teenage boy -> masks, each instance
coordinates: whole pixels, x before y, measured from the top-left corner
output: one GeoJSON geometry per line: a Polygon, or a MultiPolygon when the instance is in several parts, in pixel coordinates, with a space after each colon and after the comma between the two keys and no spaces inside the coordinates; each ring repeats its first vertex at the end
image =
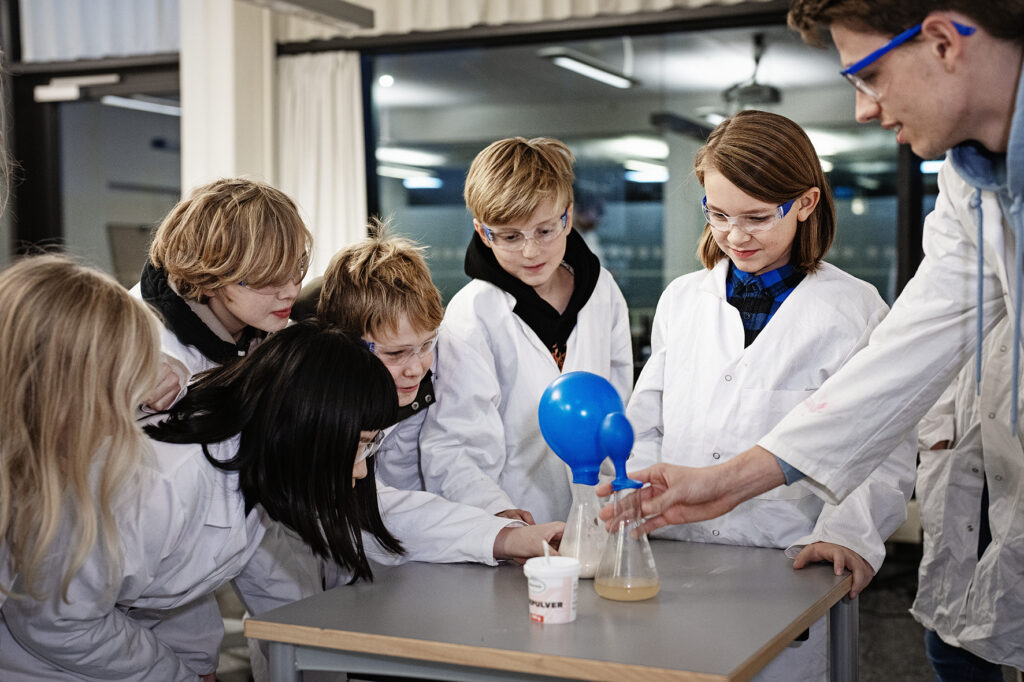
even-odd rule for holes
{"type": "Polygon", "coordinates": [[[569,470],[546,445],[539,430],[537,408],[545,388],[563,372],[586,370],[608,378],[627,402],[633,379],[631,340],[627,308],[620,290],[573,228],[573,155],[564,143],[550,138],[514,138],[497,141],[479,153],[468,171],[464,194],[475,228],[465,259],[465,272],[474,279],[450,300],[440,331],[434,385],[438,403],[427,413],[420,441],[422,471],[427,488],[447,498],[484,508],[494,513],[511,508],[527,511],[520,518],[542,522],[566,519],[572,502],[569,470]],[[494,495],[494,482],[504,492],[494,495]]]}
{"type": "MultiPolygon", "coordinates": [[[[950,150],[939,176],[939,196],[924,228],[924,261],[866,347],[754,447],[723,465],[696,470],[658,465],[633,476],[652,483],[643,506],[649,528],[716,517],[755,495],[801,478],[829,501],[842,499],[868,476],[906,431],[913,428],[999,321],[1009,316],[1011,365],[1008,437],[1020,440],[1019,398],[1020,318],[1024,255],[1024,3],[965,0],[795,0],[790,8],[789,23],[811,37],[821,27],[829,28],[843,65],[842,74],[857,88],[856,115],[860,122],[877,120],[924,159],[950,150]]],[[[990,660],[1024,668],[1024,648],[1020,647],[1024,586],[1024,476],[1016,472],[988,472],[988,514],[993,540],[976,570],[963,625],[954,643],[990,660]]],[[[981,381],[982,404],[993,384],[981,381]]],[[[997,419],[995,409],[983,418],[997,419]]]]}

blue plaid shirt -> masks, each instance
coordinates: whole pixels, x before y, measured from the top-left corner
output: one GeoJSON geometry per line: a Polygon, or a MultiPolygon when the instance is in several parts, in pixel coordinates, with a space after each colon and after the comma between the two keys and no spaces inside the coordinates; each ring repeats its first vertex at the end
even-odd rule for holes
{"type": "Polygon", "coordinates": [[[804,277],[804,273],[799,273],[792,265],[787,264],[776,269],[760,275],[755,275],[741,271],[730,264],[726,286],[727,301],[740,312],[745,334],[745,347],[749,346],[763,329],[785,300],[804,277]]]}

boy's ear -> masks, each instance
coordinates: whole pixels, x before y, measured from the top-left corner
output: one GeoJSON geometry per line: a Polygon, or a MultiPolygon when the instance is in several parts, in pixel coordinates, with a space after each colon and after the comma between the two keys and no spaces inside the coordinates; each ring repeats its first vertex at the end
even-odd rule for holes
{"type": "Polygon", "coordinates": [[[798,220],[802,222],[808,219],[815,209],[820,200],[821,193],[819,187],[811,187],[802,194],[797,200],[796,204],[798,220]]]}
{"type": "Polygon", "coordinates": [[[492,248],[490,241],[487,237],[482,224],[476,219],[473,220],[474,228],[477,233],[482,241],[488,248],[492,248]]]}
{"type": "Polygon", "coordinates": [[[929,43],[930,49],[933,55],[942,61],[943,67],[950,72],[954,70],[956,64],[963,54],[965,40],[953,24],[954,17],[948,12],[934,11],[928,15],[922,23],[922,35],[929,43]]]}

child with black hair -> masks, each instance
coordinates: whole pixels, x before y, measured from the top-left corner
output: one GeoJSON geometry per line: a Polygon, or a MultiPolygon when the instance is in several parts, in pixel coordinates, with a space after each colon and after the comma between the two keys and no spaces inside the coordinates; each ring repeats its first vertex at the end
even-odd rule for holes
{"type": "Polygon", "coordinates": [[[401,560],[494,562],[534,555],[542,538],[557,541],[561,524],[521,527],[471,507],[452,504],[426,492],[396,491],[378,496],[371,460],[378,432],[396,420],[396,390],[387,369],[364,347],[323,324],[311,320],[275,333],[241,360],[204,373],[162,423],[147,426],[153,451],[114,512],[124,552],[123,564],[109,580],[107,558],[100,552],[90,555],[68,584],[64,599],[58,590],[45,600],[8,600],[3,616],[13,637],[0,640],[0,668],[15,678],[192,680],[215,664],[219,639],[203,628],[183,633],[180,615],[205,602],[215,589],[231,580],[252,615],[309,595],[326,585],[373,577],[369,559],[393,563],[401,560]],[[292,533],[323,559],[311,566],[308,553],[285,554],[270,533],[292,533]],[[309,577],[325,566],[330,571],[314,584],[309,577]]]}

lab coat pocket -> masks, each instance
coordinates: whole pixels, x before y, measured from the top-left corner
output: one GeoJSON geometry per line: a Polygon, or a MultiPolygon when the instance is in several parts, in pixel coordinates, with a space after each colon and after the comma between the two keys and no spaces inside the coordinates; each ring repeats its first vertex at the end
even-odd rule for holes
{"type": "MultiPolygon", "coordinates": [[[[817,389],[761,389],[745,388],[740,402],[742,413],[736,416],[736,421],[744,423],[743,430],[747,433],[748,441],[742,446],[742,450],[749,448],[770,431],[794,408],[811,395],[817,389]]],[[[807,486],[793,484],[780,486],[759,496],[759,499],[772,500],[794,500],[807,497],[813,494],[807,486]]]]}

